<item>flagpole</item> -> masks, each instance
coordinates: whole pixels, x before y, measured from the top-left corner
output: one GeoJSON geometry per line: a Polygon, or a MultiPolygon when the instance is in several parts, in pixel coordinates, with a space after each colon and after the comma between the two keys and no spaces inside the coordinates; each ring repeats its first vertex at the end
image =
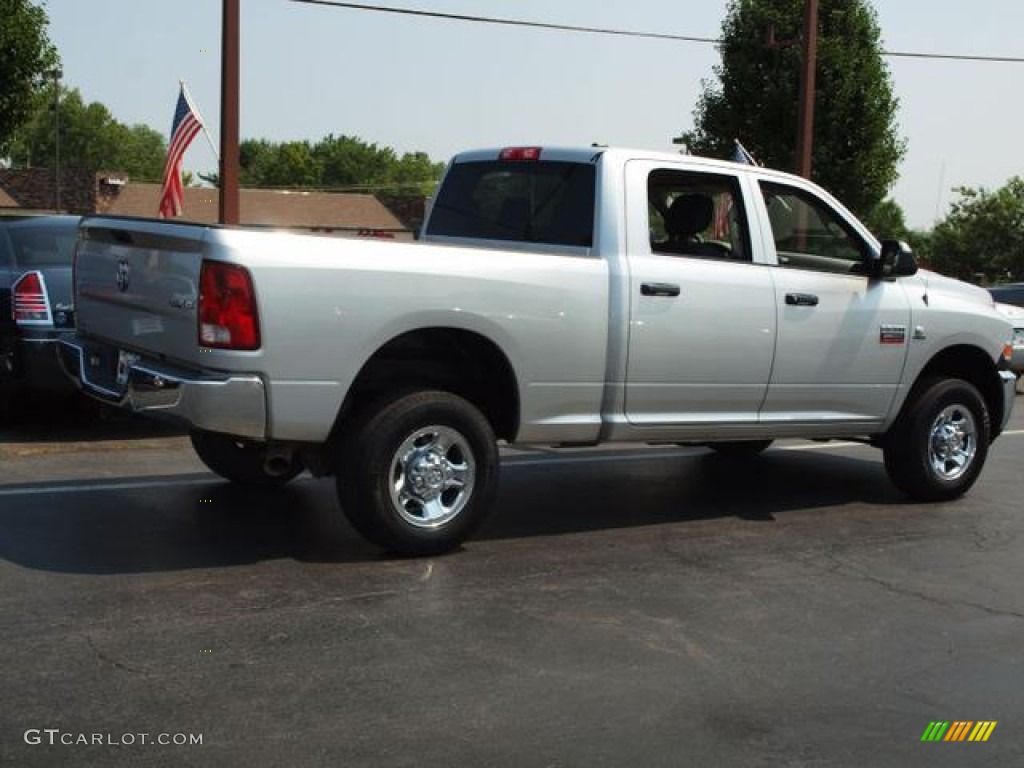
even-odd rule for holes
{"type": "Polygon", "coordinates": [[[184,80],[179,78],[180,86],[183,94],[192,111],[198,116],[200,125],[204,135],[207,139],[218,163],[220,159],[218,150],[206,126],[206,122],[201,113],[198,109],[184,80]]]}

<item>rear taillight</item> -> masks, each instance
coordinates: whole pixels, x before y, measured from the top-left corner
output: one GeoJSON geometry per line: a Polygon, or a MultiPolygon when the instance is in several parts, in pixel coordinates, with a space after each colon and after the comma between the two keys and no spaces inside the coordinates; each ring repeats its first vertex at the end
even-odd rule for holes
{"type": "Polygon", "coordinates": [[[24,274],[15,282],[13,287],[12,316],[18,325],[50,325],[53,321],[47,293],[45,279],[39,271],[32,271],[24,274]]]}
{"type": "Polygon", "coordinates": [[[239,350],[255,350],[261,346],[256,298],[249,272],[241,266],[213,261],[204,261],[201,268],[199,306],[199,344],[204,347],[239,350]]]}

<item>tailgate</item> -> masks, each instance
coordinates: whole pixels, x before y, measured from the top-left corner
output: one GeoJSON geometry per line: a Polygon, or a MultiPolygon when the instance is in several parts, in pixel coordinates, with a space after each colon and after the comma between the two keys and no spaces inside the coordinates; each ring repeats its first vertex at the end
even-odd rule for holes
{"type": "Polygon", "coordinates": [[[88,218],[81,223],[75,259],[75,313],[79,332],[111,343],[125,349],[193,364],[198,362],[197,319],[198,293],[205,226],[173,224],[155,221],[105,218],[88,218]]]}
{"type": "Polygon", "coordinates": [[[53,319],[54,328],[59,330],[72,329],[74,325],[72,307],[72,269],[70,265],[63,267],[51,267],[40,270],[46,282],[46,290],[53,319]]]}

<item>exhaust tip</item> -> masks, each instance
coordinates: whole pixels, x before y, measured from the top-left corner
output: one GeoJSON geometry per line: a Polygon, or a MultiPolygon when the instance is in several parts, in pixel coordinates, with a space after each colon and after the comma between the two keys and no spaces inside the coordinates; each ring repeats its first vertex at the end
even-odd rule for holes
{"type": "Polygon", "coordinates": [[[264,463],[264,471],[269,475],[275,477],[279,477],[288,473],[292,468],[292,461],[286,456],[277,455],[268,457],[264,463]]]}

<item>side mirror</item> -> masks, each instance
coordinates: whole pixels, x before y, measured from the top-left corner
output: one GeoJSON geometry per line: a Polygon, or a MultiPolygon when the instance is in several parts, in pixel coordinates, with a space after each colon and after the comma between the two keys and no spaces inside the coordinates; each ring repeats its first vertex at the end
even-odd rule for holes
{"type": "Polygon", "coordinates": [[[909,245],[902,241],[894,240],[886,240],[882,242],[881,250],[878,257],[872,260],[870,274],[876,278],[897,277],[914,275],[918,270],[917,262],[909,245]]]}

